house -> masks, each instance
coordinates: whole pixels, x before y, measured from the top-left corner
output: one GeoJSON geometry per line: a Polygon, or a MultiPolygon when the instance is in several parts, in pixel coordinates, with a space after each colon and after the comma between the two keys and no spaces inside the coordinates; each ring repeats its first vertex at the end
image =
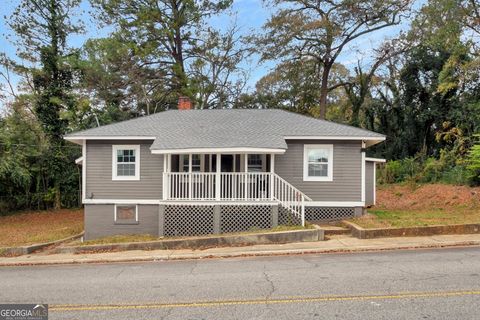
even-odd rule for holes
{"type": "Polygon", "coordinates": [[[362,214],[364,208],[375,203],[375,163],[383,160],[367,158],[365,154],[367,148],[385,140],[385,136],[374,132],[280,110],[257,110],[236,109],[232,110],[172,110],[66,135],[66,140],[82,145],[84,155],[76,161],[82,165],[82,198],[85,209],[85,238],[89,239],[118,234],[150,234],[162,236],[181,236],[243,231],[253,228],[270,228],[282,224],[303,224],[307,221],[340,219],[362,214]]]}

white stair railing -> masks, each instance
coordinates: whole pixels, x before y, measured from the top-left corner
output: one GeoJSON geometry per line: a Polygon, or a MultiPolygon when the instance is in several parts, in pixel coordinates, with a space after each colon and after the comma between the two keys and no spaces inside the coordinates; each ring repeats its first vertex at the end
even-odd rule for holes
{"type": "Polygon", "coordinates": [[[305,201],[311,201],[311,198],[310,198],[291,184],[278,175],[272,172],[273,178],[273,187],[272,185],[273,198],[278,201],[280,205],[290,211],[301,220],[302,227],[305,225],[305,201]]]}

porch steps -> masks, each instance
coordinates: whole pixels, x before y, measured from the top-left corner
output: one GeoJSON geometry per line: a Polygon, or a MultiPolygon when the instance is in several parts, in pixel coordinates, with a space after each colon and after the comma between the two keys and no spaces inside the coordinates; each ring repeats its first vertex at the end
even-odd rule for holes
{"type": "Polygon", "coordinates": [[[309,221],[309,222],[318,226],[322,229],[324,230],[324,232],[325,236],[332,235],[346,235],[351,234],[351,230],[344,227],[343,227],[336,225],[318,221],[309,221]]]}

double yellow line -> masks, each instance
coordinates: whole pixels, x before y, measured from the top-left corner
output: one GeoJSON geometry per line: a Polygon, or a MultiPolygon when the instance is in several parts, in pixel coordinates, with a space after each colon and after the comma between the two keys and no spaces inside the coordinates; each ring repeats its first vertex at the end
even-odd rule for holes
{"type": "Polygon", "coordinates": [[[289,304],[302,303],[325,302],[348,301],[388,300],[397,299],[434,298],[461,296],[471,296],[480,295],[480,291],[472,290],[467,291],[455,291],[433,292],[411,292],[382,295],[374,295],[330,296],[308,297],[292,297],[272,299],[230,300],[221,300],[190,302],[166,303],[123,304],[100,304],[78,305],[71,304],[69,305],[50,305],[49,311],[56,312],[83,311],[122,310],[135,309],[159,309],[182,308],[187,308],[198,307],[202,308],[228,306],[235,305],[249,305],[272,304],[289,304]]]}

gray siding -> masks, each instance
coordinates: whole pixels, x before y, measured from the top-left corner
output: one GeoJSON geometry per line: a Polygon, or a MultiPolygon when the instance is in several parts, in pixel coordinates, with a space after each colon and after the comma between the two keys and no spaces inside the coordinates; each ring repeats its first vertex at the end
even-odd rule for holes
{"type": "Polygon", "coordinates": [[[366,177],[365,199],[365,206],[370,206],[374,205],[374,195],[375,183],[374,170],[375,162],[370,161],[366,161],[366,173],[365,171],[366,177]]]}
{"type": "Polygon", "coordinates": [[[87,171],[86,180],[86,199],[91,198],[93,193],[93,199],[153,199],[160,200],[162,196],[163,155],[155,155],[150,152],[151,141],[128,141],[87,141],[86,169],[87,171]],[[140,145],[140,181],[112,181],[112,144],[140,145]]]}
{"type": "Polygon", "coordinates": [[[85,239],[88,240],[115,235],[136,234],[150,234],[158,237],[159,205],[138,205],[138,217],[139,223],[134,225],[120,225],[114,223],[114,205],[96,205],[85,205],[84,215],[85,225],[85,239]]]}
{"type": "Polygon", "coordinates": [[[275,172],[310,197],[315,201],[361,201],[361,141],[333,141],[287,140],[288,148],[285,154],[275,156],[275,172]],[[303,162],[304,144],[334,144],[333,157],[333,181],[303,181],[303,162]]]}

